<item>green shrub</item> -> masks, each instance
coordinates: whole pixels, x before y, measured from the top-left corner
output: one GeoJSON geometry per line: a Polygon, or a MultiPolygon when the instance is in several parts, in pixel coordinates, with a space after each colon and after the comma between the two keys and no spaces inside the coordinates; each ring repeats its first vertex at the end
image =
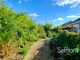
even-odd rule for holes
{"type": "Polygon", "coordinates": [[[46,22],[44,26],[43,24],[44,29],[46,33],[46,36],[49,37],[50,37],[50,33],[52,28],[52,24],[47,23],[46,22]]]}
{"type": "MultiPolygon", "coordinates": [[[[29,41],[30,42],[37,41],[39,39],[39,35],[38,37],[39,33],[36,31],[40,29],[36,29],[37,25],[33,19],[27,14],[23,13],[16,13],[11,9],[5,6],[1,6],[3,7],[0,7],[0,49],[4,48],[4,45],[10,42],[14,42],[16,46],[17,45],[16,49],[17,48],[22,48],[20,49],[23,54],[25,54],[28,49],[28,45],[25,49],[25,46],[28,44],[25,42],[29,41]]],[[[14,44],[13,45],[14,47],[14,44]]]]}
{"type": "Polygon", "coordinates": [[[43,26],[42,25],[38,25],[36,28],[39,38],[42,38],[40,39],[45,38],[46,38],[46,34],[43,26]]]}
{"type": "Polygon", "coordinates": [[[29,49],[27,48],[23,48],[20,52],[20,54],[26,55],[27,54],[29,49]]]}
{"type": "Polygon", "coordinates": [[[79,58],[80,54],[80,35],[77,34],[77,33],[65,31],[63,31],[57,34],[54,34],[52,40],[57,42],[62,49],[64,49],[66,47],[70,48],[68,49],[72,49],[78,52],[77,53],[73,52],[73,53],[68,52],[70,53],[66,52],[63,54],[63,55],[65,59],[66,60],[80,60],[80,56],[79,58]]]}

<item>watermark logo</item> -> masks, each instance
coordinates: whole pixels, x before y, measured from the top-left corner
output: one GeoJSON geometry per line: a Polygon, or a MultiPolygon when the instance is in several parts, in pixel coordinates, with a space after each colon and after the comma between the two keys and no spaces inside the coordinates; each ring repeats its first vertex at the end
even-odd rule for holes
{"type": "Polygon", "coordinates": [[[79,53],[80,49],[79,48],[71,49],[67,47],[64,47],[62,50],[61,47],[58,47],[58,53],[79,53]]]}

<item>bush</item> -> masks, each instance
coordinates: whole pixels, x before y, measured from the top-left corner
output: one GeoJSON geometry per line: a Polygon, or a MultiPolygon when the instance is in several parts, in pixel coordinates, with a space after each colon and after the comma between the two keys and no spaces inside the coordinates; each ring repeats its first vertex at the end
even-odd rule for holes
{"type": "Polygon", "coordinates": [[[46,36],[49,37],[50,37],[50,33],[52,28],[52,24],[47,23],[46,22],[44,26],[43,24],[44,29],[46,33],[46,36]]]}
{"type": "Polygon", "coordinates": [[[46,38],[46,34],[43,26],[42,25],[38,25],[36,29],[38,33],[39,38],[44,39],[42,38],[46,38]]]}
{"type": "MultiPolygon", "coordinates": [[[[26,54],[29,49],[30,45],[28,46],[27,47],[28,43],[26,42],[31,42],[36,41],[40,38],[44,37],[45,32],[44,31],[43,27],[39,28],[35,28],[38,26],[35,22],[28,14],[22,13],[16,13],[11,9],[5,6],[1,6],[3,7],[0,7],[0,51],[4,49],[5,49],[5,45],[9,43],[9,42],[13,43],[11,42],[15,43],[16,47],[19,53],[19,49],[22,54],[26,54]],[[38,34],[38,32],[40,28],[40,32],[38,34]]],[[[11,44],[11,46],[14,46],[14,44],[11,44]]],[[[15,47],[12,48],[15,49],[15,47]]],[[[8,50],[7,48],[6,50],[8,50]]],[[[11,53],[11,50],[10,51],[11,53]]]]}
{"type": "Polygon", "coordinates": [[[26,55],[28,52],[29,48],[27,47],[25,48],[23,48],[20,52],[20,54],[26,55]]]}
{"type": "Polygon", "coordinates": [[[79,60],[80,59],[79,55],[80,57],[80,35],[77,34],[77,33],[65,31],[63,31],[57,34],[54,34],[52,40],[53,41],[55,42],[56,41],[59,45],[61,48],[61,49],[65,49],[63,48],[68,47],[70,49],[72,49],[78,52],[77,53],[73,52],[73,53],[68,52],[70,53],[66,52],[63,54],[63,55],[65,59],[65,60],[69,60],[67,59],[72,60],[79,60]]]}

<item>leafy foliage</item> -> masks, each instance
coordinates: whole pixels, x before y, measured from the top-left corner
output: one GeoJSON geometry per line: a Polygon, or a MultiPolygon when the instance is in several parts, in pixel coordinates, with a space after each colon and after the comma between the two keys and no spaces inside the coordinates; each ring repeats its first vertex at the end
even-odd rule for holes
{"type": "Polygon", "coordinates": [[[42,26],[44,27],[47,37],[50,37],[50,33],[52,28],[52,24],[46,23],[44,23],[46,24],[42,26]]]}
{"type": "Polygon", "coordinates": [[[63,27],[62,26],[58,26],[52,29],[50,30],[57,33],[60,32],[61,32],[63,27]]]}
{"type": "Polygon", "coordinates": [[[42,25],[38,25],[37,27],[37,31],[39,35],[39,38],[46,38],[46,34],[43,26],[42,25]]]}
{"type": "Polygon", "coordinates": [[[69,49],[73,49],[73,50],[78,52],[76,54],[75,52],[69,53],[65,52],[63,55],[65,59],[66,60],[70,59],[71,60],[79,60],[80,58],[79,59],[80,53],[80,46],[79,48],[80,44],[80,35],[76,33],[72,32],[64,31],[61,32],[57,34],[54,34],[52,40],[53,41],[55,42],[56,41],[59,45],[61,48],[61,49],[65,49],[63,48],[68,47],[69,49]],[[72,59],[72,57],[73,57],[73,58],[72,59]]]}
{"type": "MultiPolygon", "coordinates": [[[[27,14],[23,13],[19,13],[15,12],[11,9],[5,6],[1,6],[0,9],[0,49],[6,51],[4,50],[8,50],[8,47],[14,46],[13,48],[12,51],[13,50],[14,52],[15,49],[14,48],[16,48],[17,51],[24,55],[28,52],[30,45],[31,44],[27,42],[32,42],[36,41],[41,38],[45,38],[46,36],[43,26],[41,26],[35,23],[34,19],[33,21],[32,18],[27,14]],[[7,48],[4,46],[7,44],[8,44],[9,42],[9,44],[7,48]],[[14,45],[14,44],[11,43],[15,43],[15,45],[15,46],[14,45]]],[[[8,53],[11,54],[13,53],[6,52],[7,55],[8,53]]]]}

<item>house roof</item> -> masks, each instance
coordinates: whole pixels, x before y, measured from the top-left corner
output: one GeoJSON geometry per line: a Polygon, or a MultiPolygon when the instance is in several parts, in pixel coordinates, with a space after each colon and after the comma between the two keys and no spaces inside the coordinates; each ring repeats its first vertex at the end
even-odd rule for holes
{"type": "Polygon", "coordinates": [[[80,18],[78,18],[78,19],[74,21],[70,21],[62,25],[63,26],[71,25],[72,24],[77,24],[75,23],[80,22],[80,18]]]}
{"type": "Polygon", "coordinates": [[[72,23],[74,21],[70,21],[68,22],[67,22],[61,26],[66,26],[72,23]]]}
{"type": "Polygon", "coordinates": [[[75,24],[80,24],[80,18],[78,18],[78,19],[72,22],[73,23],[70,23],[74,25],[75,24]]]}
{"type": "Polygon", "coordinates": [[[80,21],[80,18],[76,19],[78,20],[72,21],[75,22],[80,21]]]}

